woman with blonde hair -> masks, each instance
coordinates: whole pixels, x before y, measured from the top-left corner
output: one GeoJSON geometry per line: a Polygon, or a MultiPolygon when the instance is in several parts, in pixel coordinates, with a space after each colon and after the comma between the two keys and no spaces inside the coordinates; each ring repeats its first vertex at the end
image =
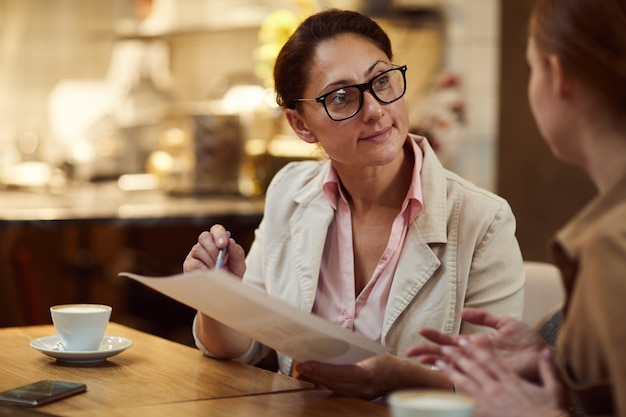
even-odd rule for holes
{"type": "Polygon", "coordinates": [[[584,169],[595,185],[599,194],[564,227],[556,234],[551,245],[552,259],[560,270],[567,297],[563,310],[563,320],[554,350],[547,346],[534,330],[515,320],[468,308],[462,313],[465,320],[495,328],[497,332],[466,337],[452,337],[433,330],[421,330],[422,334],[438,344],[414,346],[407,354],[421,356],[423,362],[436,364],[457,388],[476,396],[479,407],[477,416],[509,416],[555,417],[569,415],[566,393],[574,393],[587,415],[626,416],[626,304],[624,300],[626,293],[626,0],[538,0],[531,15],[527,59],[531,74],[528,89],[530,105],[543,137],[556,157],[584,169]]]}

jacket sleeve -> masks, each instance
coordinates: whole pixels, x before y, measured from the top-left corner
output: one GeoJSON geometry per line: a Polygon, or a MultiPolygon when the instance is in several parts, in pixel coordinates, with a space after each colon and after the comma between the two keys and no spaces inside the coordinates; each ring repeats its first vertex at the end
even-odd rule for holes
{"type": "MultiPolygon", "coordinates": [[[[469,278],[465,301],[465,306],[483,309],[495,314],[504,314],[520,320],[522,316],[525,276],[521,251],[515,235],[516,224],[514,216],[508,202],[500,199],[501,203],[486,231],[478,241],[471,262],[469,278]]],[[[460,333],[473,333],[484,329],[463,321],[460,333]]]]}
{"type": "MultiPolygon", "coordinates": [[[[615,225],[612,230],[588,240],[577,259],[579,267],[574,287],[568,297],[562,328],[557,343],[558,358],[562,376],[568,386],[576,390],[584,390],[596,386],[609,385],[612,392],[614,411],[614,416],[626,416],[626,356],[623,351],[626,340],[626,327],[624,321],[626,310],[624,299],[626,292],[626,234],[623,227],[615,225]]],[[[596,406],[601,405],[594,397],[602,391],[579,392],[582,400],[596,406]]]]}

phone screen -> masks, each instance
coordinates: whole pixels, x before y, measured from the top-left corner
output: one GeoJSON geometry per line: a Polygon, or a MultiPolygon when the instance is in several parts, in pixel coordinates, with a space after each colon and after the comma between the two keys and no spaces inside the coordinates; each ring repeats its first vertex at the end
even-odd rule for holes
{"type": "Polygon", "coordinates": [[[0,402],[8,403],[14,405],[29,406],[33,407],[42,405],[76,394],[81,393],[86,391],[86,385],[82,383],[69,382],[63,381],[44,380],[5,391],[0,393],[0,402]]]}

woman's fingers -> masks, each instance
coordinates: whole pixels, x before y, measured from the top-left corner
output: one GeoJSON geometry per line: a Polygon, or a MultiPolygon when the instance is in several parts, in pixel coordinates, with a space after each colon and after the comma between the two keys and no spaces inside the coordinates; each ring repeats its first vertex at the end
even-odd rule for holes
{"type": "Polygon", "coordinates": [[[212,233],[206,231],[201,233],[198,239],[198,243],[192,248],[192,253],[194,257],[206,263],[210,268],[214,265],[219,251],[219,247],[217,245],[212,233]]]}
{"type": "Polygon", "coordinates": [[[469,389],[476,389],[492,383],[501,383],[507,379],[507,372],[496,358],[495,353],[489,345],[484,346],[480,346],[465,339],[461,339],[459,347],[454,347],[446,346],[442,347],[442,352],[445,357],[445,361],[448,365],[448,371],[453,368],[457,379],[459,378],[459,374],[463,374],[462,383],[469,389]]]}
{"type": "Polygon", "coordinates": [[[502,324],[503,316],[495,315],[486,311],[474,308],[469,307],[465,307],[462,312],[462,319],[473,324],[496,329],[502,324]]]}
{"type": "Polygon", "coordinates": [[[210,234],[216,247],[220,249],[228,246],[230,239],[230,234],[221,224],[217,224],[212,226],[210,230],[210,234]]]}
{"type": "Polygon", "coordinates": [[[455,361],[448,361],[448,359],[438,359],[435,363],[435,365],[454,385],[457,389],[470,395],[474,395],[480,390],[480,386],[475,379],[467,375],[464,370],[457,368],[455,361]]]}
{"type": "Polygon", "coordinates": [[[406,355],[410,357],[419,356],[422,363],[434,364],[435,361],[441,357],[441,346],[456,346],[464,336],[451,335],[429,328],[423,328],[418,332],[424,337],[435,344],[425,343],[412,346],[405,351],[406,355]]]}
{"type": "Polygon", "coordinates": [[[555,398],[560,398],[562,390],[562,385],[558,375],[554,360],[554,351],[550,348],[545,348],[542,352],[541,358],[539,364],[539,372],[540,378],[543,384],[549,391],[553,393],[555,398]]]}
{"type": "Polygon", "coordinates": [[[461,336],[455,336],[438,331],[433,329],[427,328],[422,328],[419,332],[422,336],[431,341],[439,345],[456,345],[457,339],[461,336]]]}
{"type": "Polygon", "coordinates": [[[221,225],[215,225],[211,228],[211,232],[205,230],[199,235],[197,243],[192,247],[183,264],[183,271],[188,272],[199,269],[210,269],[215,265],[220,248],[228,246],[229,240],[226,230],[221,225]]]}
{"type": "Polygon", "coordinates": [[[421,356],[419,357],[432,355],[439,356],[441,355],[441,346],[432,344],[422,343],[424,344],[415,345],[408,348],[405,353],[408,357],[421,356]]]}

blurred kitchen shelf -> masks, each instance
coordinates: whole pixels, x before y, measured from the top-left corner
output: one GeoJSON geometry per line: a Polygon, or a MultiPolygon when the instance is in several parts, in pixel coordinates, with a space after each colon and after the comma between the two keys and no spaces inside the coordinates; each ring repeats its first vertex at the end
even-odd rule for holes
{"type": "Polygon", "coordinates": [[[7,190],[0,190],[0,223],[4,225],[18,225],[27,223],[56,222],[108,222],[117,223],[140,222],[149,223],[161,222],[194,221],[203,222],[206,217],[227,216],[244,216],[261,217],[265,200],[261,197],[246,197],[238,195],[196,195],[174,196],[159,190],[137,191],[121,191],[115,181],[114,183],[90,184],[72,186],[59,193],[51,193],[43,191],[7,190]]]}

